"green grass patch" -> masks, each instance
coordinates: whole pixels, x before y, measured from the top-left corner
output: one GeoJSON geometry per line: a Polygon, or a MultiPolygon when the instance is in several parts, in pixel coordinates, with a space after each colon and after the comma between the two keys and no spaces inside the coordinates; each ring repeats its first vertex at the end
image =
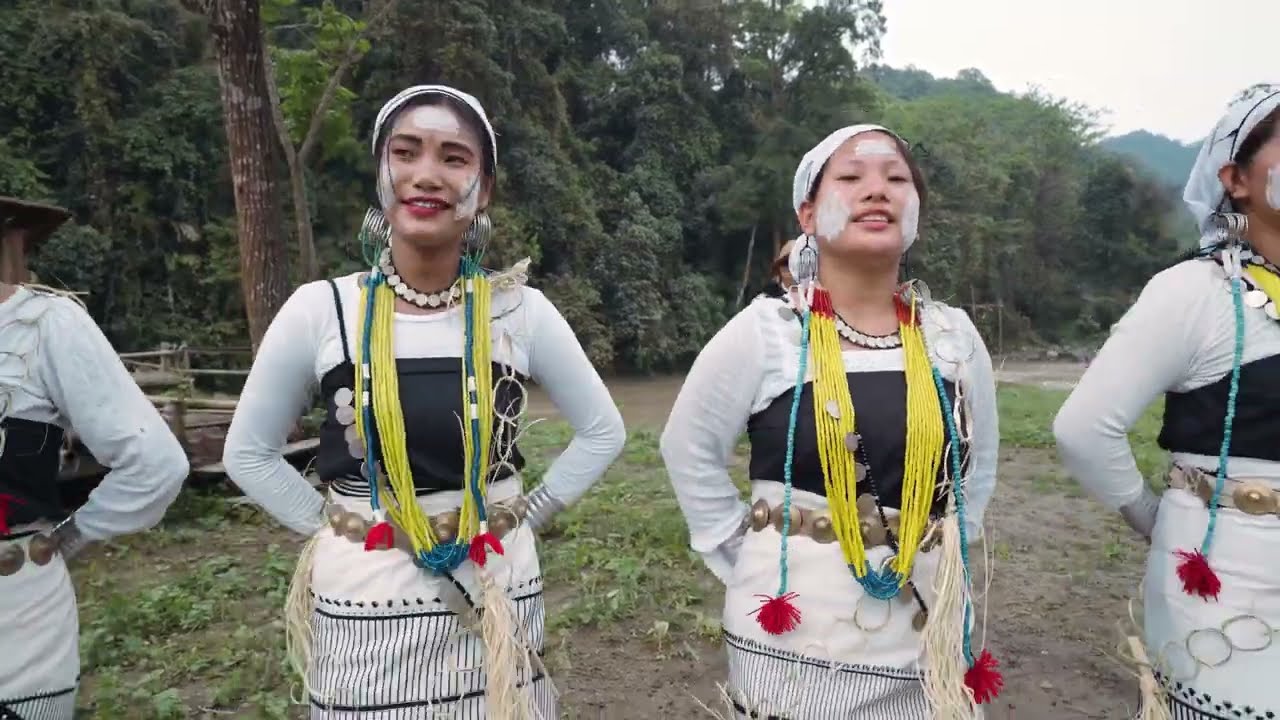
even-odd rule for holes
{"type": "MultiPolygon", "coordinates": [[[[1064,390],[1012,384],[1002,384],[998,387],[997,402],[999,409],[1001,442],[1004,447],[1051,450],[1056,446],[1053,434],[1053,420],[1070,393],[1064,390]]],[[[1140,471],[1153,487],[1160,487],[1159,482],[1168,464],[1167,453],[1158,446],[1156,440],[1160,430],[1164,401],[1161,397],[1147,409],[1129,433],[1130,444],[1140,471]]]]}
{"type": "MultiPolygon", "coordinates": [[[[653,633],[660,636],[672,631],[706,631],[706,616],[719,610],[705,607],[713,582],[689,547],[687,529],[667,479],[658,450],[658,435],[652,429],[632,429],[621,457],[589,494],[547,528],[539,551],[552,600],[549,610],[548,631],[564,633],[574,628],[595,626],[652,617],[653,633]],[[557,592],[570,587],[573,592],[557,592]]],[[[529,485],[538,482],[548,458],[553,458],[572,434],[562,425],[550,423],[534,427],[523,443],[531,460],[525,476],[529,485]]]]}

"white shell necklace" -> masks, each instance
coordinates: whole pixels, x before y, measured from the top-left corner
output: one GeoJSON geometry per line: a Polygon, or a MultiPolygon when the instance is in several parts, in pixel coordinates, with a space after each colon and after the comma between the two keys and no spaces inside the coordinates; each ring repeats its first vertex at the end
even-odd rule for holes
{"type": "MultiPolygon", "coordinates": [[[[853,345],[867,349],[892,349],[900,347],[902,343],[900,332],[896,331],[886,335],[872,335],[856,330],[837,314],[835,318],[835,324],[838,334],[845,340],[853,345]]],[[[785,320],[801,317],[801,313],[794,307],[788,298],[785,305],[779,308],[779,315],[785,320]]]]}
{"type": "Polygon", "coordinates": [[[870,335],[857,330],[847,323],[838,314],[835,319],[835,323],[838,334],[844,339],[854,345],[869,349],[890,349],[900,347],[902,343],[900,332],[896,331],[887,335],[870,335]]]}
{"type": "Polygon", "coordinates": [[[379,260],[379,266],[388,283],[392,288],[395,294],[401,298],[422,308],[438,308],[442,306],[447,307],[461,299],[462,293],[461,283],[456,280],[451,286],[445,289],[429,293],[424,293],[409,286],[396,271],[391,259],[391,251],[388,246],[382,250],[379,260]]]}

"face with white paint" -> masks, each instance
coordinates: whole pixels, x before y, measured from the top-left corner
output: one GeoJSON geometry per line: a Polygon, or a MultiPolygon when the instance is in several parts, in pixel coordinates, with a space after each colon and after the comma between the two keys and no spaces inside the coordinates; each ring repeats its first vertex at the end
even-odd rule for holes
{"type": "Polygon", "coordinates": [[[471,121],[449,104],[432,97],[435,102],[408,107],[398,114],[387,137],[384,158],[379,168],[379,194],[395,240],[422,249],[432,249],[460,242],[463,234],[479,210],[488,206],[493,181],[484,171],[486,149],[476,122],[471,121]]]}
{"type": "Polygon", "coordinates": [[[832,255],[855,257],[861,262],[896,267],[901,256],[916,238],[919,221],[919,196],[910,166],[893,138],[884,132],[868,131],[849,139],[834,152],[824,167],[820,181],[810,200],[803,203],[798,213],[798,220],[804,232],[820,239],[820,257],[832,255]]]}
{"type": "MultiPolygon", "coordinates": [[[[1247,149],[1237,161],[1224,167],[1219,173],[1220,180],[1237,207],[1249,216],[1250,225],[1259,224],[1280,229],[1280,110],[1276,110],[1271,116],[1260,123],[1255,131],[1263,133],[1258,142],[1246,142],[1247,149]]],[[[1252,132],[1248,140],[1254,140],[1252,132]]]]}

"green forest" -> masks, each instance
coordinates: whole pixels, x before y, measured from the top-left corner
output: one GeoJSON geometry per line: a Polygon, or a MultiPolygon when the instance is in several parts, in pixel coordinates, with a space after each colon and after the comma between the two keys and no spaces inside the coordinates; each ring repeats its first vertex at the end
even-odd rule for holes
{"type": "MultiPolygon", "coordinates": [[[[1002,94],[976,69],[947,80],[879,64],[879,43],[887,29],[878,0],[847,0],[814,7],[786,1],[630,0],[262,0],[260,29],[270,51],[269,80],[278,96],[280,144],[305,145],[313,114],[318,118],[301,174],[320,276],[352,272],[361,266],[355,232],[374,195],[367,136],[379,105],[409,83],[446,82],[476,94],[486,106],[499,132],[500,169],[490,266],[532,257],[533,281],[557,303],[598,365],[615,372],[661,372],[682,369],[722,323],[761,286],[774,249],[796,231],[789,200],[792,176],[800,156],[829,131],[854,121],[882,122],[911,142],[930,184],[930,203],[905,271],[926,281],[935,297],[976,310],[976,320],[993,345],[998,334],[1005,347],[1089,342],[1116,320],[1149,275],[1173,261],[1186,234],[1170,187],[1104,147],[1094,112],[1056,97],[1002,94]],[[344,71],[324,113],[315,113],[336,70],[344,71]]],[[[10,0],[0,11],[0,89],[0,194],[53,202],[73,210],[74,218],[41,247],[32,265],[43,283],[81,291],[90,311],[121,351],[182,342],[198,347],[248,344],[231,174],[213,37],[219,32],[196,0],[10,0]]],[[[282,262],[291,287],[316,276],[297,228],[285,151],[272,156],[282,262]]]]}

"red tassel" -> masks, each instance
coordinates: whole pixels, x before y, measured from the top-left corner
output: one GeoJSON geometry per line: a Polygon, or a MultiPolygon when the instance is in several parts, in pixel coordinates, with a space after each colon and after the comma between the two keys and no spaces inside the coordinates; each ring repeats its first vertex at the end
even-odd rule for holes
{"type": "Polygon", "coordinates": [[[965,674],[964,679],[965,684],[972,692],[976,703],[984,704],[996,698],[1003,686],[1003,677],[997,669],[999,663],[987,649],[983,649],[979,656],[965,674]]]}
{"type": "Polygon", "coordinates": [[[504,554],[504,548],[496,536],[486,531],[475,536],[471,542],[469,550],[469,557],[471,561],[481,567],[484,567],[487,561],[486,545],[495,552],[500,555],[504,554]]]}
{"type": "Polygon", "coordinates": [[[910,326],[920,323],[919,311],[915,312],[913,318],[913,306],[912,301],[909,296],[904,296],[904,292],[895,295],[895,307],[898,320],[900,324],[910,326]]]}
{"type": "Polygon", "coordinates": [[[1179,550],[1174,553],[1181,559],[1176,570],[1185,592],[1189,595],[1198,595],[1204,599],[1213,598],[1216,602],[1221,589],[1221,581],[1209,565],[1206,556],[1198,550],[1194,551],[1179,550]]]}
{"type": "Polygon", "coordinates": [[[761,627],[768,633],[774,635],[779,635],[797,628],[801,620],[801,613],[792,601],[798,594],[791,592],[773,598],[765,595],[756,595],[760,598],[764,598],[762,605],[750,614],[758,614],[757,619],[761,627]]]}
{"type": "Polygon", "coordinates": [[[389,522],[383,521],[375,524],[371,527],[366,536],[365,543],[365,550],[370,551],[381,549],[391,549],[394,545],[394,534],[393,527],[389,522]]]}
{"type": "Polygon", "coordinates": [[[22,500],[12,495],[0,493],[0,535],[5,535],[9,534],[10,530],[8,519],[11,505],[18,504],[22,504],[22,500]]]}
{"type": "Polygon", "coordinates": [[[835,317],[834,307],[829,292],[821,288],[814,288],[812,301],[810,305],[810,309],[814,314],[825,317],[835,317]]]}

